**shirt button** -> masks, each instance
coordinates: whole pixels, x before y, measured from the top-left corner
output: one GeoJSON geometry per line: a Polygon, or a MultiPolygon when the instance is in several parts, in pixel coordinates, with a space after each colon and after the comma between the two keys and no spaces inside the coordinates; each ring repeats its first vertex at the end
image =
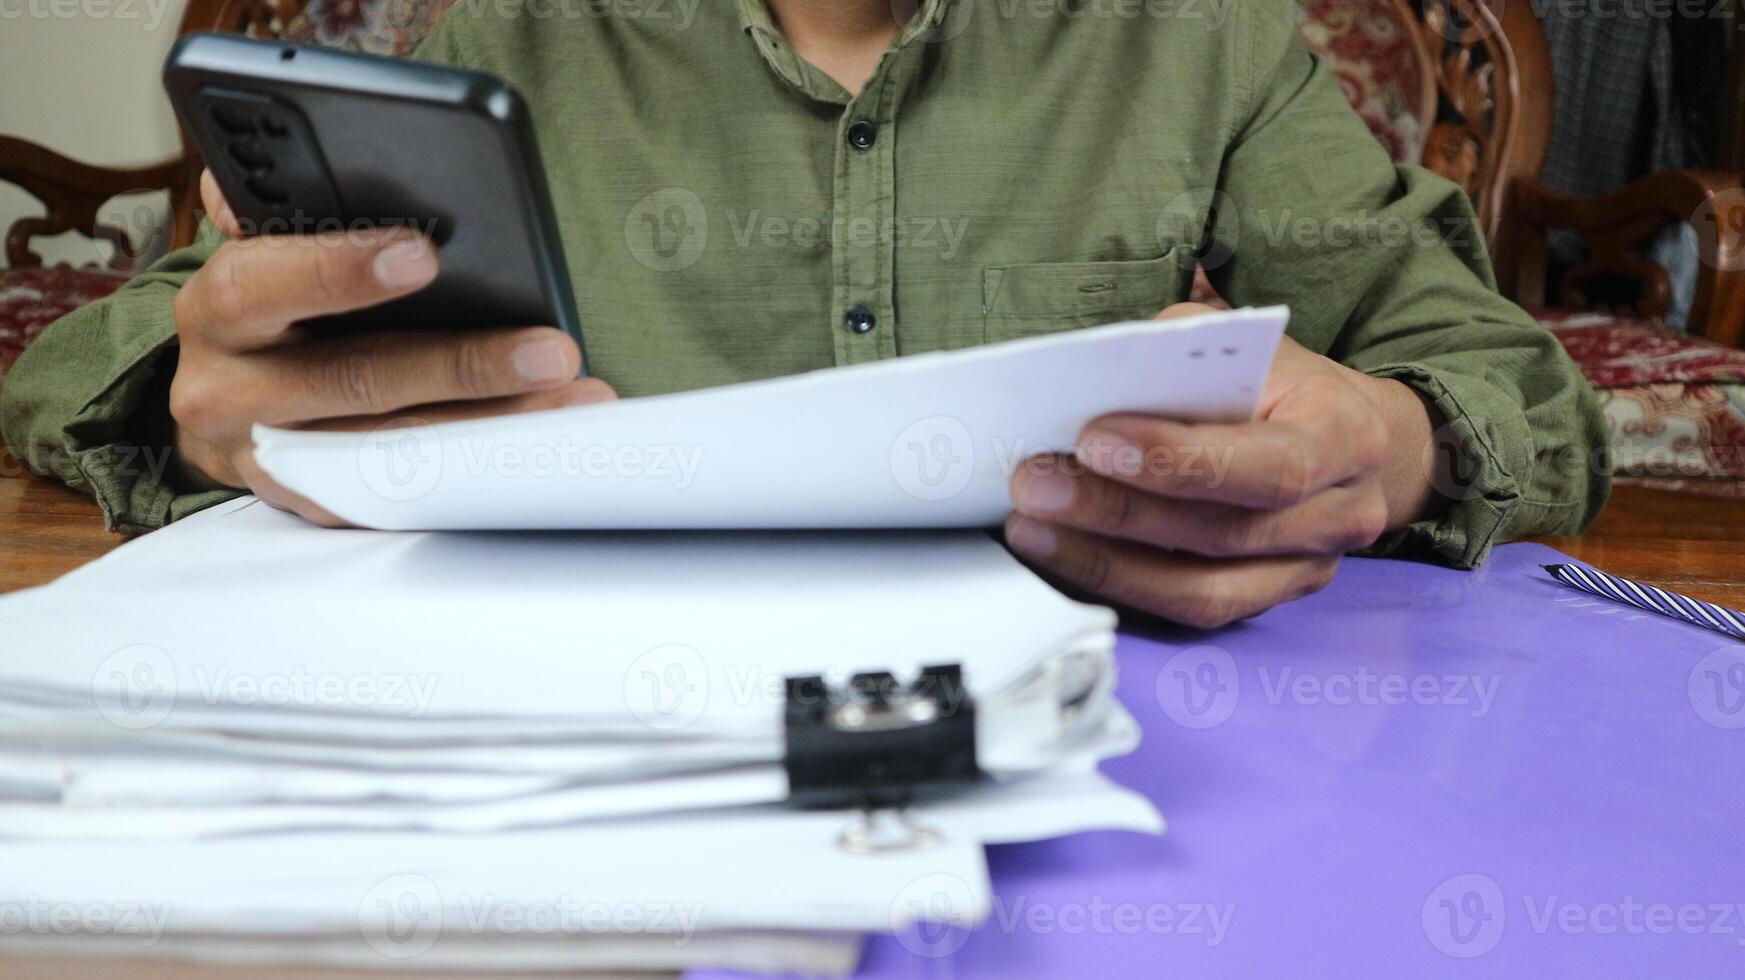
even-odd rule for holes
{"type": "Polygon", "coordinates": [[[877,136],[877,125],[865,119],[852,124],[848,131],[848,139],[851,145],[857,149],[864,151],[869,149],[875,144],[877,136]]]}
{"type": "Polygon", "coordinates": [[[845,323],[848,330],[856,334],[866,334],[875,329],[877,322],[873,313],[866,306],[862,305],[852,309],[846,314],[845,323]]]}

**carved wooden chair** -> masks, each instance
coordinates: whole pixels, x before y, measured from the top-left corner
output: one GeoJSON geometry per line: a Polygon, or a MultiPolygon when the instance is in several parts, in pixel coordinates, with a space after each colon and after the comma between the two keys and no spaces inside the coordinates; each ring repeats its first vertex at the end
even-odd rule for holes
{"type": "Polygon", "coordinates": [[[1666,271],[1640,257],[1642,248],[1670,221],[1688,221],[1698,228],[1704,259],[1688,326],[1691,333],[1737,347],[1745,335],[1745,196],[1737,173],[1674,171],[1655,172],[1604,198],[1578,199],[1546,189],[1538,180],[1550,138],[1553,98],[1552,64],[1545,37],[1531,4],[1480,0],[1302,0],[1302,33],[1309,47],[1330,63],[1348,99],[1397,161],[1422,164],[1461,185],[1472,197],[1504,293],[1531,310],[1584,311],[1605,303],[1642,321],[1657,322],[1667,313],[1672,294],[1666,271]],[[1552,282],[1547,279],[1545,231],[1565,228],[1587,239],[1592,257],[1552,282]]]}
{"type": "MultiPolygon", "coordinates": [[[[1551,329],[1601,393],[1617,472],[1687,489],[1745,493],[1745,352],[1737,349],[1745,338],[1745,198],[1738,167],[1726,172],[1666,171],[1652,174],[1600,199],[1578,199],[1549,190],[1538,182],[1550,137],[1553,96],[1552,66],[1545,36],[1530,3],[1477,0],[1303,0],[1302,33],[1309,47],[1329,61],[1349,100],[1398,162],[1418,162],[1458,183],[1472,196],[1503,291],[1551,329]],[[1688,221],[1697,230],[1702,260],[1686,334],[1660,328],[1672,297],[1667,271],[1643,257],[1642,250],[1670,221],[1688,221]],[[1553,228],[1573,230],[1588,242],[1590,258],[1549,280],[1544,236],[1553,228]]],[[[1733,107],[1745,125],[1745,106],[1733,107]]]]}
{"type": "MultiPolygon", "coordinates": [[[[1717,150],[1718,166],[1729,171],[1745,174],[1745,45],[1735,39],[1730,52],[1729,69],[1723,92],[1721,119],[1721,130],[1718,135],[1717,150]]],[[[1733,0],[1731,12],[1735,24],[1745,19],[1745,0],[1733,0]]]]}

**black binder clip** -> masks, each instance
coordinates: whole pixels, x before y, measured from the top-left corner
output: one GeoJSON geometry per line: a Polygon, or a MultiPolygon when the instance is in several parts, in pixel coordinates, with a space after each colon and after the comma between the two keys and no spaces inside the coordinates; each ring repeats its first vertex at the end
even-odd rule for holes
{"type": "Polygon", "coordinates": [[[941,795],[980,781],[976,759],[975,704],[963,685],[960,665],[926,667],[912,684],[903,685],[889,672],[858,674],[844,687],[833,689],[821,676],[788,677],[786,691],[784,764],[789,783],[788,804],[802,809],[859,808],[864,816],[861,826],[844,834],[841,844],[851,850],[865,851],[924,846],[937,836],[908,822],[901,811],[914,801],[941,795]],[[893,841],[881,832],[873,811],[890,810],[904,833],[893,841]]]}

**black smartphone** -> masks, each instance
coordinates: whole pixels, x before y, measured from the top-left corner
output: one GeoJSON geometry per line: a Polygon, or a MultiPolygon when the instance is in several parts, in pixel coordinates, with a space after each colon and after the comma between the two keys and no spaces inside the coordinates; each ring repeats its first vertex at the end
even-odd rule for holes
{"type": "Polygon", "coordinates": [[[535,325],[560,327],[581,344],[581,328],[529,113],[519,93],[499,78],[475,71],[213,33],[189,35],[173,46],[163,76],[170,99],[247,235],[316,233],[388,226],[413,226],[442,250],[437,280],[418,293],[368,309],[309,321],[303,326],[321,335],[387,328],[463,329],[535,325]]]}

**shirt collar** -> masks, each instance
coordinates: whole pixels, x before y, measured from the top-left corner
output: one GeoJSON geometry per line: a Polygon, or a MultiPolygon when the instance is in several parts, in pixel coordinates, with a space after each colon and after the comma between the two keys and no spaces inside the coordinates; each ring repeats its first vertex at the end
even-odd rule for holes
{"type": "MultiPolygon", "coordinates": [[[[778,27],[765,0],[740,0],[740,24],[770,67],[788,83],[816,100],[846,104],[851,99],[841,86],[799,58],[778,27]]],[[[942,22],[954,0],[921,0],[921,5],[892,46],[893,51],[901,49],[942,22]]]]}
{"type": "MultiPolygon", "coordinates": [[[[749,33],[756,31],[766,32],[781,36],[768,9],[766,0],[738,0],[742,28],[749,33]]],[[[953,0],[921,0],[920,8],[910,25],[905,26],[903,40],[926,29],[936,26],[943,18],[945,11],[953,0]]]]}

